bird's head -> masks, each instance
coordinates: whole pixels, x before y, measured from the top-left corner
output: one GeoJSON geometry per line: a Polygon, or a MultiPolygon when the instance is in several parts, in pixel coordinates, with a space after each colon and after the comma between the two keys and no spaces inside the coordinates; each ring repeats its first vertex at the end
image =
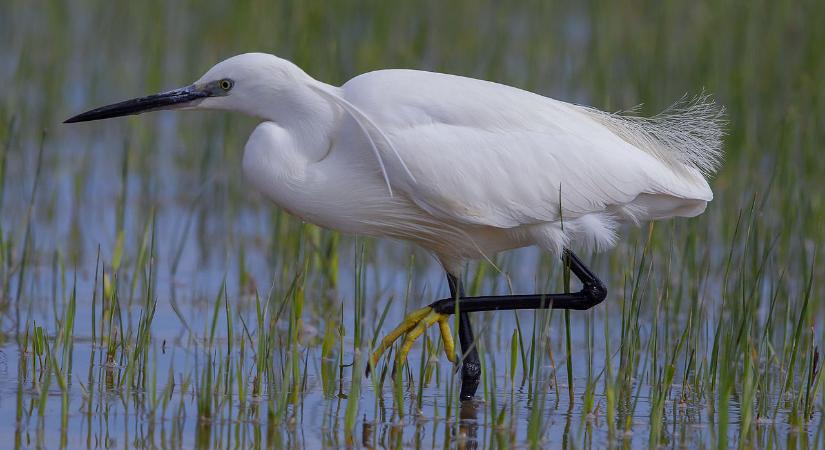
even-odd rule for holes
{"type": "Polygon", "coordinates": [[[269,54],[259,53],[247,53],[232,57],[217,64],[191,85],[161,93],[124,101],[93,109],[67,119],[64,123],[83,122],[143,113],[148,111],[185,109],[221,110],[239,112],[264,119],[275,120],[279,110],[289,109],[290,97],[289,93],[311,80],[302,70],[290,62],[269,54]]]}

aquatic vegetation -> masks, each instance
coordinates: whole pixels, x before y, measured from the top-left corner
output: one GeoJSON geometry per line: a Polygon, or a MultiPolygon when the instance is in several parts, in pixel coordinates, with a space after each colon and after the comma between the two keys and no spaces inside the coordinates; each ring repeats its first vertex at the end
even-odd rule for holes
{"type": "MultiPolygon", "coordinates": [[[[0,81],[0,244],[0,431],[19,447],[341,446],[348,444],[381,447],[517,446],[822,447],[825,443],[823,352],[823,251],[825,104],[825,5],[758,1],[746,9],[722,2],[525,2],[520,5],[487,1],[311,2],[137,2],[120,6],[103,2],[54,2],[37,9],[23,1],[9,1],[0,17],[0,81]],[[268,51],[292,59],[317,78],[337,84],[359,73],[383,67],[417,67],[495,80],[602,109],[656,112],[687,93],[710,92],[729,109],[726,159],[713,183],[717,196],[703,216],[621,231],[627,237],[616,250],[588,258],[609,286],[609,299],[590,312],[480,313],[474,317],[484,374],[477,403],[458,402],[458,377],[433,334],[415,346],[401,371],[380,365],[371,377],[362,377],[369,352],[392,323],[449,292],[446,281],[430,256],[406,244],[335,234],[303,223],[268,205],[240,177],[240,153],[254,121],[218,113],[143,116],[101,125],[66,128],[58,123],[81,108],[180,85],[223,57],[248,50],[268,51]]],[[[557,261],[526,248],[468,268],[465,285],[469,294],[563,290],[568,280],[557,261]]]]}

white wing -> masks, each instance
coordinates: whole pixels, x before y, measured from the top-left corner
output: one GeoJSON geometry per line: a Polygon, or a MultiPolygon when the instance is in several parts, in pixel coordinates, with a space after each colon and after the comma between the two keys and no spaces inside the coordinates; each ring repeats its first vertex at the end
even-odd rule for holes
{"type": "Polygon", "coordinates": [[[708,202],[713,195],[701,172],[711,172],[719,155],[719,112],[700,102],[705,115],[697,114],[695,109],[671,114],[663,119],[628,119],[577,106],[504,85],[451,75],[409,70],[385,70],[365,74],[351,80],[342,87],[345,99],[365,114],[390,139],[393,152],[385,151],[384,163],[393,189],[406,193],[417,205],[438,217],[469,224],[509,227],[578,217],[614,206],[636,206],[633,201],[672,199],[675,212],[682,200],[708,202]]]}

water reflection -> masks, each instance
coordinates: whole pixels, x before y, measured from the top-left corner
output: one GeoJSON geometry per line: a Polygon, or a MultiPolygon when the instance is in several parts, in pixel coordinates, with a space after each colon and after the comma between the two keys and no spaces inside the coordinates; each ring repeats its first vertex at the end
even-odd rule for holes
{"type": "Polygon", "coordinates": [[[459,417],[457,443],[458,448],[464,450],[474,450],[479,448],[478,431],[479,428],[478,417],[479,412],[484,403],[477,401],[466,401],[461,403],[459,411],[459,417]]]}
{"type": "MultiPolygon", "coordinates": [[[[789,322],[800,324],[800,348],[822,346],[822,301],[799,308],[810,280],[810,299],[824,298],[821,267],[805,259],[822,247],[821,130],[811,118],[821,117],[821,40],[806,38],[805,29],[820,30],[821,14],[799,14],[794,7],[762,18],[710,2],[702,8],[670,1],[665,8],[627,8],[626,2],[392,2],[374,2],[369,9],[343,2],[248,2],[238,1],[166,2],[159,18],[157,2],[48,2],[3,2],[0,23],[0,81],[0,226],[0,436],[13,436],[14,448],[150,448],[339,447],[345,445],[344,418],[349,401],[359,401],[353,444],[379,448],[523,446],[532,439],[548,447],[649,447],[651,417],[661,412],[662,446],[700,447],[735,441],[745,428],[738,402],[749,408],[742,369],[753,354],[759,414],[743,447],[823,447],[822,393],[802,396],[813,360],[800,350],[793,377],[788,375],[789,322]],[[421,381],[420,361],[445,362],[437,350],[411,363],[405,376],[416,381],[415,392],[363,389],[359,398],[349,398],[354,374],[342,363],[352,361],[356,296],[364,299],[365,339],[447,291],[441,270],[429,255],[396,242],[343,238],[306,225],[276,210],[241,181],[239,158],[253,121],[221,114],[157,115],[70,129],[56,125],[71,112],[131,93],[158,91],[191,78],[221,58],[253,47],[293,58],[319,78],[337,83],[363,71],[389,66],[437,69],[520,85],[572,101],[618,109],[644,102],[656,108],[709,81],[734,98],[730,167],[714,183],[721,188],[703,219],[663,224],[655,230],[648,266],[635,265],[647,233],[628,230],[619,248],[594,260],[611,284],[611,298],[596,311],[571,315],[574,403],[555,391],[522,393],[505,377],[479,402],[447,406],[450,377],[427,364],[421,381]],[[697,389],[683,396],[675,384],[656,408],[651,388],[669,371],[697,389]],[[771,45],[712,45],[708,42],[742,42],[741,29],[759,29],[771,45]],[[290,344],[290,316],[301,299],[304,335],[290,344]],[[670,354],[694,309],[699,327],[689,329],[683,354],[670,354]],[[70,341],[63,336],[68,301],[75,291],[77,303],[70,341]],[[729,395],[720,400],[715,372],[726,364],[729,395]],[[157,301],[147,341],[137,339],[151,302],[157,301]],[[716,353],[714,343],[741,342],[749,349],[716,353]],[[742,214],[753,202],[768,205],[749,220],[742,214]],[[727,308],[732,304],[748,304],[743,321],[727,308]],[[593,388],[593,408],[582,408],[587,383],[593,388]],[[812,405],[812,414],[798,417],[799,397],[812,405]],[[33,177],[42,169],[41,184],[31,206],[33,177]],[[37,163],[43,129],[47,129],[42,168],[37,163]],[[34,326],[43,327],[44,340],[32,345],[34,326]],[[680,33],[662,36],[673,22],[685,25],[680,33]],[[779,64],[772,50],[786,54],[793,64],[779,64]],[[787,378],[791,397],[775,398],[787,378]],[[730,328],[737,330],[734,338],[713,339],[730,328]],[[780,236],[775,246],[760,241],[763,236],[780,236]],[[792,158],[777,152],[790,141],[792,158]],[[229,302],[216,301],[224,283],[229,302]],[[259,371],[260,354],[273,356],[259,371]],[[657,20],[637,20],[641,9],[657,20]],[[305,284],[291,289],[299,271],[305,284]],[[531,419],[543,425],[532,437],[531,419]],[[756,152],[742,141],[761,143],[756,152]]],[[[527,249],[501,255],[492,265],[470,266],[468,283],[481,294],[534,292],[559,278],[554,260],[527,249]]],[[[521,327],[515,376],[530,379],[548,357],[532,353],[533,313],[484,315],[489,355],[501,376],[510,368],[512,330],[521,327]]],[[[561,352],[566,330],[558,315],[548,324],[552,350],[561,352]]]]}

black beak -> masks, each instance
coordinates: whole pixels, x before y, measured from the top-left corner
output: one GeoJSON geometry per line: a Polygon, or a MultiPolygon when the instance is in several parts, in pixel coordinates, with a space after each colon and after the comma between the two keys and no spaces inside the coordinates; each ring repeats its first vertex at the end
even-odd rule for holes
{"type": "Polygon", "coordinates": [[[187,106],[191,102],[210,96],[209,92],[193,85],[186,87],[144,97],[124,101],[90,110],[67,119],[63,123],[72,123],[99,120],[109,118],[139,114],[143,112],[177,108],[187,106]]]}

